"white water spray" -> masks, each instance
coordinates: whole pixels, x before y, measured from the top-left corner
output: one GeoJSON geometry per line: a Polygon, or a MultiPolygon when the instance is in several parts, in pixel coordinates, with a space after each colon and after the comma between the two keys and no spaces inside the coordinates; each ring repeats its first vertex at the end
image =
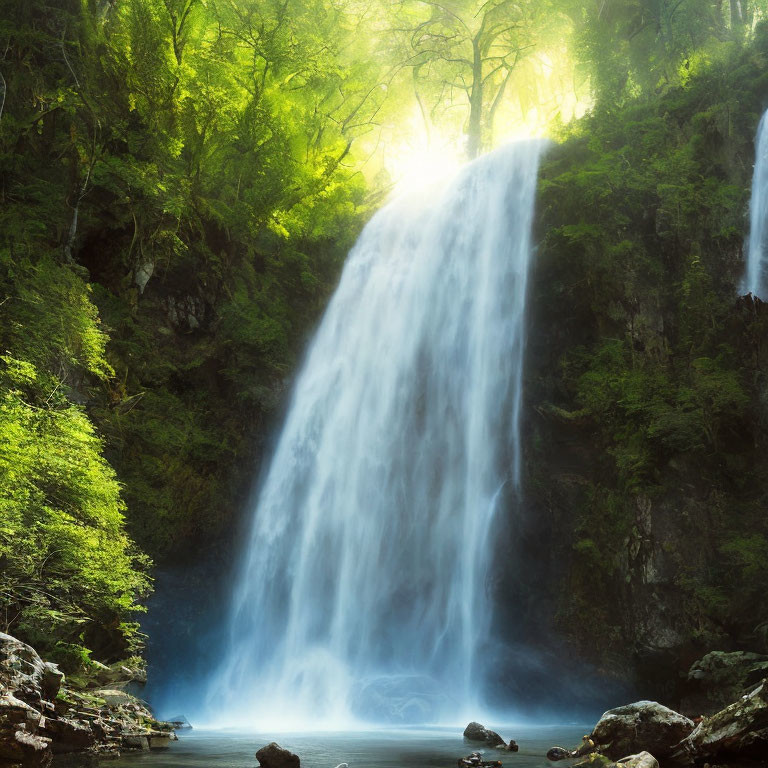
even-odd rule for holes
{"type": "Polygon", "coordinates": [[[752,184],[750,207],[750,231],[747,243],[747,269],[742,293],[750,293],[764,300],[768,300],[768,234],[768,109],[760,121],[756,138],[756,153],[752,184]]]}
{"type": "Polygon", "coordinates": [[[257,501],[245,559],[236,588],[230,622],[230,643],[208,689],[209,716],[234,725],[329,725],[353,721],[427,722],[478,711],[483,647],[489,638],[489,584],[494,514],[517,493],[521,475],[520,420],[526,286],[540,143],[524,142],[507,146],[466,166],[454,179],[424,196],[397,199],[373,217],[354,248],[298,377],[283,429],[257,501]]]}

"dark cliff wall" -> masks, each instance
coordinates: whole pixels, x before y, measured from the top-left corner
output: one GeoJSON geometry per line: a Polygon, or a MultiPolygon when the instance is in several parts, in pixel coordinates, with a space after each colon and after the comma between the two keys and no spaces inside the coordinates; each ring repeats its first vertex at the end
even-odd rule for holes
{"type": "Polygon", "coordinates": [[[530,334],[527,369],[527,440],[526,537],[532,545],[522,554],[539,578],[529,597],[516,593],[515,600],[529,601],[541,634],[560,636],[575,657],[595,666],[590,675],[626,682],[643,694],[674,703],[684,690],[684,674],[693,660],[712,649],[767,649],[768,522],[766,518],[768,414],[768,305],[738,294],[756,127],[768,100],[765,40],[748,52],[726,56],[676,91],[617,110],[597,109],[546,156],[541,172],[537,251],[530,295],[530,334]]]}

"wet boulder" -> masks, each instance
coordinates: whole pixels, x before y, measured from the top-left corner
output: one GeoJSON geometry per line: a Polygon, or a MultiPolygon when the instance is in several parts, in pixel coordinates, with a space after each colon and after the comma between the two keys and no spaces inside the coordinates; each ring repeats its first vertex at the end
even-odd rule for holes
{"type": "Polygon", "coordinates": [[[506,747],[506,743],[502,737],[496,732],[486,728],[481,724],[473,721],[468,724],[463,733],[464,738],[470,741],[482,742],[492,747],[502,746],[506,747]]]}
{"type": "Polygon", "coordinates": [[[93,729],[74,720],[62,716],[54,719],[46,717],[45,732],[52,740],[52,751],[56,754],[83,751],[94,745],[96,740],[93,729]]]}
{"type": "Polygon", "coordinates": [[[686,757],[699,762],[710,759],[759,759],[768,755],[768,677],[750,693],[714,715],[703,719],[681,743],[674,757],[686,757]]]}
{"type": "Polygon", "coordinates": [[[458,768],[502,768],[502,763],[496,760],[484,761],[480,753],[478,752],[472,752],[471,754],[463,758],[459,758],[457,762],[458,768]]]}
{"type": "Polygon", "coordinates": [[[50,701],[55,700],[60,690],[65,678],[64,673],[59,670],[57,665],[49,662],[43,662],[43,668],[40,680],[40,686],[43,697],[50,701]]]}
{"type": "Polygon", "coordinates": [[[659,763],[654,756],[646,751],[636,754],[627,756],[622,758],[615,762],[604,755],[597,753],[591,753],[584,759],[574,764],[573,768],[660,768],[659,763]]]}
{"type": "Polygon", "coordinates": [[[628,756],[620,759],[616,763],[617,768],[659,768],[659,763],[656,758],[647,751],[644,751],[637,754],[628,756]]]}
{"type": "Polygon", "coordinates": [[[640,701],[605,712],[595,727],[590,737],[599,752],[615,760],[647,750],[661,758],[671,755],[677,745],[693,731],[695,725],[691,720],[656,702],[648,701],[640,701]]]}
{"type": "Polygon", "coordinates": [[[51,700],[56,697],[64,677],[55,664],[44,662],[32,647],[7,634],[0,633],[0,679],[3,689],[12,692],[16,698],[39,710],[44,708],[43,703],[44,699],[51,700]]]}
{"type": "Polygon", "coordinates": [[[615,768],[615,763],[610,758],[595,752],[588,755],[583,759],[573,765],[573,768],[615,768]]]}
{"type": "Polygon", "coordinates": [[[52,759],[51,740],[43,731],[46,720],[43,713],[52,710],[52,705],[44,699],[43,685],[52,691],[55,687],[50,675],[55,665],[46,665],[32,647],[8,635],[0,633],[0,760],[32,766],[47,766],[52,759]]]}
{"type": "Polygon", "coordinates": [[[256,756],[259,763],[262,768],[300,768],[300,760],[297,755],[281,747],[276,742],[272,742],[257,751],[256,756]]]}
{"type": "Polygon", "coordinates": [[[574,756],[572,751],[560,746],[556,746],[551,748],[550,748],[546,754],[547,759],[553,762],[568,759],[574,756]]]}
{"type": "Polygon", "coordinates": [[[488,746],[495,747],[507,747],[506,743],[502,737],[496,732],[491,730],[486,730],[486,737],[485,741],[488,746]]]}
{"type": "Polygon", "coordinates": [[[596,745],[589,735],[584,735],[582,738],[582,744],[572,752],[574,757],[582,757],[594,753],[596,750],[596,745]]]}
{"type": "Polygon", "coordinates": [[[150,749],[149,744],[149,739],[146,735],[140,734],[123,734],[121,738],[121,743],[124,748],[132,750],[148,751],[150,749]]]}
{"type": "Polygon", "coordinates": [[[486,728],[479,723],[473,721],[467,725],[463,733],[464,738],[471,741],[485,741],[486,728]]]}
{"type": "Polygon", "coordinates": [[[47,766],[53,757],[50,748],[51,740],[39,733],[41,714],[8,692],[4,690],[0,695],[0,764],[7,762],[33,766],[47,766]]]}
{"type": "Polygon", "coordinates": [[[149,740],[149,746],[151,750],[164,749],[170,747],[170,742],[178,740],[178,738],[173,731],[165,732],[154,731],[150,733],[149,740]]]}
{"type": "Polygon", "coordinates": [[[687,676],[687,691],[682,703],[683,710],[694,715],[711,715],[726,707],[754,689],[768,673],[768,656],[744,651],[727,652],[713,651],[704,656],[692,665],[687,676]]]}

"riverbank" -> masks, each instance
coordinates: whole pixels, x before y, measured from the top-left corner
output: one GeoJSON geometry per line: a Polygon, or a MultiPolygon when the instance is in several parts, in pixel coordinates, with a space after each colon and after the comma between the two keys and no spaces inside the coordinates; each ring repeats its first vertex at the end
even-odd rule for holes
{"type": "MultiPolygon", "coordinates": [[[[159,721],[154,718],[147,704],[123,689],[119,670],[104,669],[113,684],[109,687],[85,687],[78,689],[68,684],[57,665],[44,661],[32,647],[6,634],[0,633],[0,766],[6,768],[60,766],[97,766],[101,758],[115,758],[127,751],[163,750],[175,739],[174,724],[159,721]]],[[[126,667],[124,677],[131,677],[131,670],[126,667]]]]}

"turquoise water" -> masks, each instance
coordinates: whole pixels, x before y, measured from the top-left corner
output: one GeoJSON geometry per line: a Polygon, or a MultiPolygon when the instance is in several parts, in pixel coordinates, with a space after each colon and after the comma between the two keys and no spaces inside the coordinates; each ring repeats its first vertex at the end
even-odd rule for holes
{"type": "Polygon", "coordinates": [[[550,763],[545,756],[547,749],[556,745],[575,747],[591,727],[580,725],[561,726],[490,726],[507,739],[516,739],[520,748],[519,752],[513,753],[492,749],[481,749],[461,738],[462,728],[398,729],[385,729],[373,731],[251,734],[193,730],[180,732],[178,740],[167,750],[128,754],[117,761],[103,762],[105,768],[256,768],[255,751],[273,740],[300,756],[302,768],[333,768],[344,761],[352,768],[455,768],[457,759],[475,750],[481,751],[488,760],[501,760],[506,768],[544,768],[557,765],[565,768],[570,762],[550,763]]]}

